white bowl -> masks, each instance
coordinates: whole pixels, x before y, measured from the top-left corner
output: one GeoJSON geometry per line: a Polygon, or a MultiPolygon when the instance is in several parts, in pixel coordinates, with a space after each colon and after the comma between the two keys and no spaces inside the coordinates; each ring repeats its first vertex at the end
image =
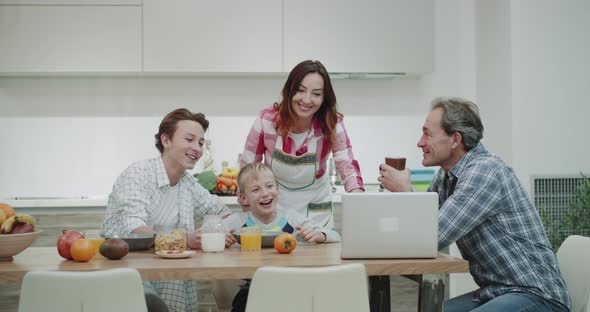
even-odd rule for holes
{"type": "Polygon", "coordinates": [[[37,231],[29,233],[11,234],[0,234],[0,261],[12,261],[12,257],[18,254],[28,248],[37,237],[41,231],[37,229],[37,231]]]}

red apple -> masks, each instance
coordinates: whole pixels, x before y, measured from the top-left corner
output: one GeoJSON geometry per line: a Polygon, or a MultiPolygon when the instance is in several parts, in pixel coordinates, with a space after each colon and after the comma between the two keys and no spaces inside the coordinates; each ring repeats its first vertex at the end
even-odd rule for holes
{"type": "Polygon", "coordinates": [[[75,240],[86,237],[83,234],[77,231],[73,230],[63,230],[62,234],[58,238],[57,243],[57,247],[59,255],[68,260],[73,260],[70,250],[72,244],[75,240]]]}
{"type": "Polygon", "coordinates": [[[10,234],[14,234],[27,233],[34,232],[34,228],[31,224],[25,223],[21,223],[19,222],[14,225],[10,233],[10,234]]]}

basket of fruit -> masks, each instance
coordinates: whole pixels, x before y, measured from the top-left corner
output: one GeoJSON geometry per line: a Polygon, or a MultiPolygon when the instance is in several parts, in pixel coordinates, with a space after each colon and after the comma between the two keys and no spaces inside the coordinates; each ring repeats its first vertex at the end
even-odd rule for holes
{"type": "Polygon", "coordinates": [[[36,219],[27,214],[16,214],[13,208],[9,205],[0,203],[0,261],[11,261],[13,256],[18,254],[28,248],[37,237],[40,231],[36,229],[36,219]]]}
{"type": "Polygon", "coordinates": [[[212,194],[220,196],[235,196],[238,188],[237,177],[239,172],[237,168],[233,167],[224,168],[219,176],[215,175],[214,171],[205,171],[195,176],[200,184],[212,194]]]}

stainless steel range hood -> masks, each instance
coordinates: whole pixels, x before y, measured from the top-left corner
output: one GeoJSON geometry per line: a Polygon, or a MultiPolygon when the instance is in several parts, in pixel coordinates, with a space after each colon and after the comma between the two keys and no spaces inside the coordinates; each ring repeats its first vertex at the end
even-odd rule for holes
{"type": "Polygon", "coordinates": [[[335,79],[350,79],[354,80],[369,79],[391,79],[407,77],[406,73],[330,73],[330,78],[335,79]]]}

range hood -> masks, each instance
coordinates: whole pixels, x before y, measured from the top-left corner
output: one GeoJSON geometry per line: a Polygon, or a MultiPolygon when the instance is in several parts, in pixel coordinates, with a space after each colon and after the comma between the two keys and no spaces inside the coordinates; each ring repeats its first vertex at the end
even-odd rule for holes
{"type": "Polygon", "coordinates": [[[330,79],[350,79],[354,80],[369,79],[390,79],[407,77],[406,73],[340,73],[336,72],[334,73],[330,73],[330,79]]]}

